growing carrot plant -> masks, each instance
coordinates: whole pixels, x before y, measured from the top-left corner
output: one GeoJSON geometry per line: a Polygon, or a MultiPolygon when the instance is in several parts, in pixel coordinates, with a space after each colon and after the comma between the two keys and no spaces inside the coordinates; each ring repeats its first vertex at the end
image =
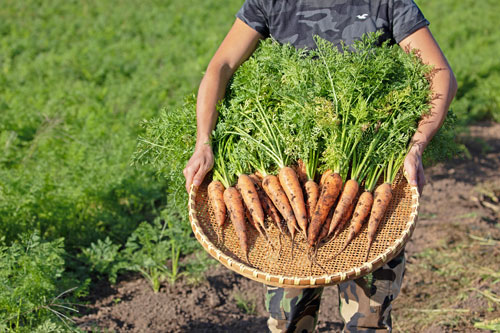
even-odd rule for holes
{"type": "MultiPolygon", "coordinates": [[[[164,107],[174,108],[180,105],[184,96],[193,91],[205,67],[241,4],[233,0],[223,3],[210,0],[202,3],[190,0],[179,2],[138,1],[128,0],[113,3],[97,1],[73,2],[58,0],[47,2],[6,0],[0,10],[0,155],[0,236],[5,237],[2,252],[12,245],[14,251],[19,234],[37,230],[42,244],[64,237],[65,261],[60,267],[63,272],[57,283],[74,273],[81,281],[75,285],[85,285],[90,272],[94,279],[116,276],[124,244],[142,221],[153,222],[170,203],[169,211],[176,211],[176,224],[182,235],[176,234],[182,254],[193,250],[195,242],[190,236],[184,204],[172,204],[182,195],[162,177],[156,177],[154,166],[131,166],[131,156],[136,148],[138,135],[147,131],[140,127],[140,121],[159,115],[164,107]]],[[[39,285],[24,285],[17,290],[19,298],[38,295],[39,285]]],[[[17,306],[1,307],[1,314],[10,317],[29,305],[24,303],[17,306]]],[[[62,290],[50,287],[45,300],[54,299],[62,290]]],[[[39,321],[26,322],[25,331],[35,332],[39,321]]],[[[41,270],[52,271],[43,261],[34,260],[41,270]]],[[[47,246],[38,246],[49,256],[53,254],[47,246]]],[[[56,331],[47,324],[41,332],[56,331]]],[[[172,161],[182,160],[178,155],[172,161]]],[[[164,262],[172,255],[169,251],[164,262]]],[[[179,142],[186,138],[181,135],[179,142]]]]}
{"type": "Polygon", "coordinates": [[[58,332],[67,331],[72,324],[70,317],[77,313],[73,303],[76,298],[85,295],[88,284],[76,280],[65,272],[65,258],[66,254],[63,245],[63,240],[59,239],[48,242],[42,240],[37,232],[30,234],[23,234],[9,246],[5,246],[5,238],[0,239],[0,332],[33,332],[37,330],[41,332],[45,329],[58,332]]]}
{"type": "Polygon", "coordinates": [[[108,238],[104,241],[99,241],[91,244],[89,248],[83,250],[81,258],[90,268],[94,274],[101,278],[108,278],[111,283],[115,283],[118,275],[131,271],[139,272],[148,281],[155,292],[159,290],[162,282],[175,283],[182,274],[179,261],[181,253],[189,253],[195,250],[197,244],[189,239],[189,233],[178,222],[180,218],[173,212],[166,210],[161,213],[161,217],[156,218],[153,222],[142,222],[139,226],[129,237],[123,246],[112,243],[108,238]]]}
{"type": "MultiPolygon", "coordinates": [[[[138,135],[144,133],[139,122],[158,115],[164,107],[174,108],[181,105],[183,97],[193,91],[224,32],[230,27],[234,13],[241,4],[233,0],[223,4],[212,1],[200,3],[190,0],[182,2],[135,1],[128,0],[117,3],[90,1],[84,3],[61,1],[42,2],[31,0],[20,2],[9,0],[3,3],[0,15],[0,159],[0,234],[5,235],[7,243],[14,240],[17,234],[36,228],[42,237],[52,239],[64,237],[68,249],[73,253],[108,235],[116,244],[123,244],[140,222],[153,220],[170,199],[165,197],[174,191],[162,177],[155,177],[154,168],[147,166],[131,166],[131,156],[136,148],[138,135]]],[[[182,161],[181,155],[170,161],[182,161]]],[[[186,138],[181,134],[178,143],[186,138]]],[[[184,211],[180,204],[176,211],[184,211]]]]}

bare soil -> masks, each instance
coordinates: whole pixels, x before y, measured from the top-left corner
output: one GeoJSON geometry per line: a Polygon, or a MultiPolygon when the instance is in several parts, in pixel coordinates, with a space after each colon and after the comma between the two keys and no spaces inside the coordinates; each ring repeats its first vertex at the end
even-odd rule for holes
{"type": "MultiPolygon", "coordinates": [[[[474,322],[500,317],[500,305],[493,300],[500,295],[500,284],[488,278],[488,274],[494,275],[500,271],[500,228],[499,223],[500,205],[498,201],[500,194],[500,124],[482,123],[470,127],[470,133],[462,138],[471,155],[467,158],[459,158],[427,168],[426,173],[427,183],[421,201],[418,225],[406,248],[408,263],[401,294],[393,303],[394,328],[398,331],[415,332],[475,332],[474,322]],[[452,278],[453,263],[460,263],[470,257],[474,262],[469,264],[475,269],[486,269],[484,274],[465,271],[452,278]],[[477,277],[464,282],[461,277],[477,277]],[[464,283],[469,287],[463,290],[464,283]]],[[[182,279],[172,286],[164,284],[158,293],[154,293],[146,281],[137,275],[129,275],[114,286],[104,282],[94,288],[80,317],[74,318],[80,328],[87,331],[144,332],[266,332],[267,313],[264,308],[264,289],[263,285],[240,276],[218,264],[205,273],[206,278],[198,285],[189,285],[182,279]]],[[[338,312],[338,296],[336,286],[324,289],[318,328],[318,332],[340,332],[343,325],[338,312]]],[[[470,263],[455,266],[460,272],[470,263]]]]}

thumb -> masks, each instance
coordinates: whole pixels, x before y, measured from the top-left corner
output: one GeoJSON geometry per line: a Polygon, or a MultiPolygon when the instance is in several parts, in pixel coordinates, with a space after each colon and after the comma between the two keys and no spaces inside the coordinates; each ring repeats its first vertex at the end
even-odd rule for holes
{"type": "Polygon", "coordinates": [[[405,165],[404,170],[404,175],[406,178],[409,184],[413,186],[417,186],[418,184],[417,179],[417,175],[415,167],[411,164],[409,163],[405,165]]]}

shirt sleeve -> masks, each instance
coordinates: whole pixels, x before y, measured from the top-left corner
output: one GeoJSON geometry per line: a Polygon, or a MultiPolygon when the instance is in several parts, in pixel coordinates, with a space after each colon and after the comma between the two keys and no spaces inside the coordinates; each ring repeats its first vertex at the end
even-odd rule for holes
{"type": "Polygon", "coordinates": [[[246,0],[243,5],[237,13],[236,16],[238,18],[265,37],[265,38],[269,37],[269,28],[268,23],[267,16],[263,7],[260,0],[246,0]]]}
{"type": "Polygon", "coordinates": [[[429,23],[413,0],[392,0],[392,31],[395,42],[400,43],[405,38],[417,30],[421,28],[429,25],[429,23]]]}

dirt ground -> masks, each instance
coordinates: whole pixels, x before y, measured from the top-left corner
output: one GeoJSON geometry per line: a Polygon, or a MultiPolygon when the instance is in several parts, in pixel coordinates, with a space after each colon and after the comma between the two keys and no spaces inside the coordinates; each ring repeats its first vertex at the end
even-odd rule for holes
{"type": "MultiPolygon", "coordinates": [[[[470,127],[470,133],[462,139],[471,154],[467,159],[455,159],[426,169],[427,184],[422,197],[417,227],[406,248],[407,269],[401,293],[394,303],[393,318],[395,331],[416,332],[469,332],[478,331],[473,322],[489,320],[500,317],[500,249],[499,203],[500,191],[500,124],[484,123],[470,127]]],[[[87,331],[128,332],[265,332],[267,316],[264,308],[263,285],[240,276],[218,264],[205,273],[206,278],[198,285],[190,286],[182,280],[172,286],[164,284],[158,293],[153,293],[146,280],[132,274],[113,286],[104,283],[93,290],[89,299],[89,305],[82,308],[82,315],[75,320],[80,328],[87,331]]],[[[338,312],[338,299],[336,286],[324,289],[318,327],[318,332],[340,332],[343,325],[338,312]]]]}

